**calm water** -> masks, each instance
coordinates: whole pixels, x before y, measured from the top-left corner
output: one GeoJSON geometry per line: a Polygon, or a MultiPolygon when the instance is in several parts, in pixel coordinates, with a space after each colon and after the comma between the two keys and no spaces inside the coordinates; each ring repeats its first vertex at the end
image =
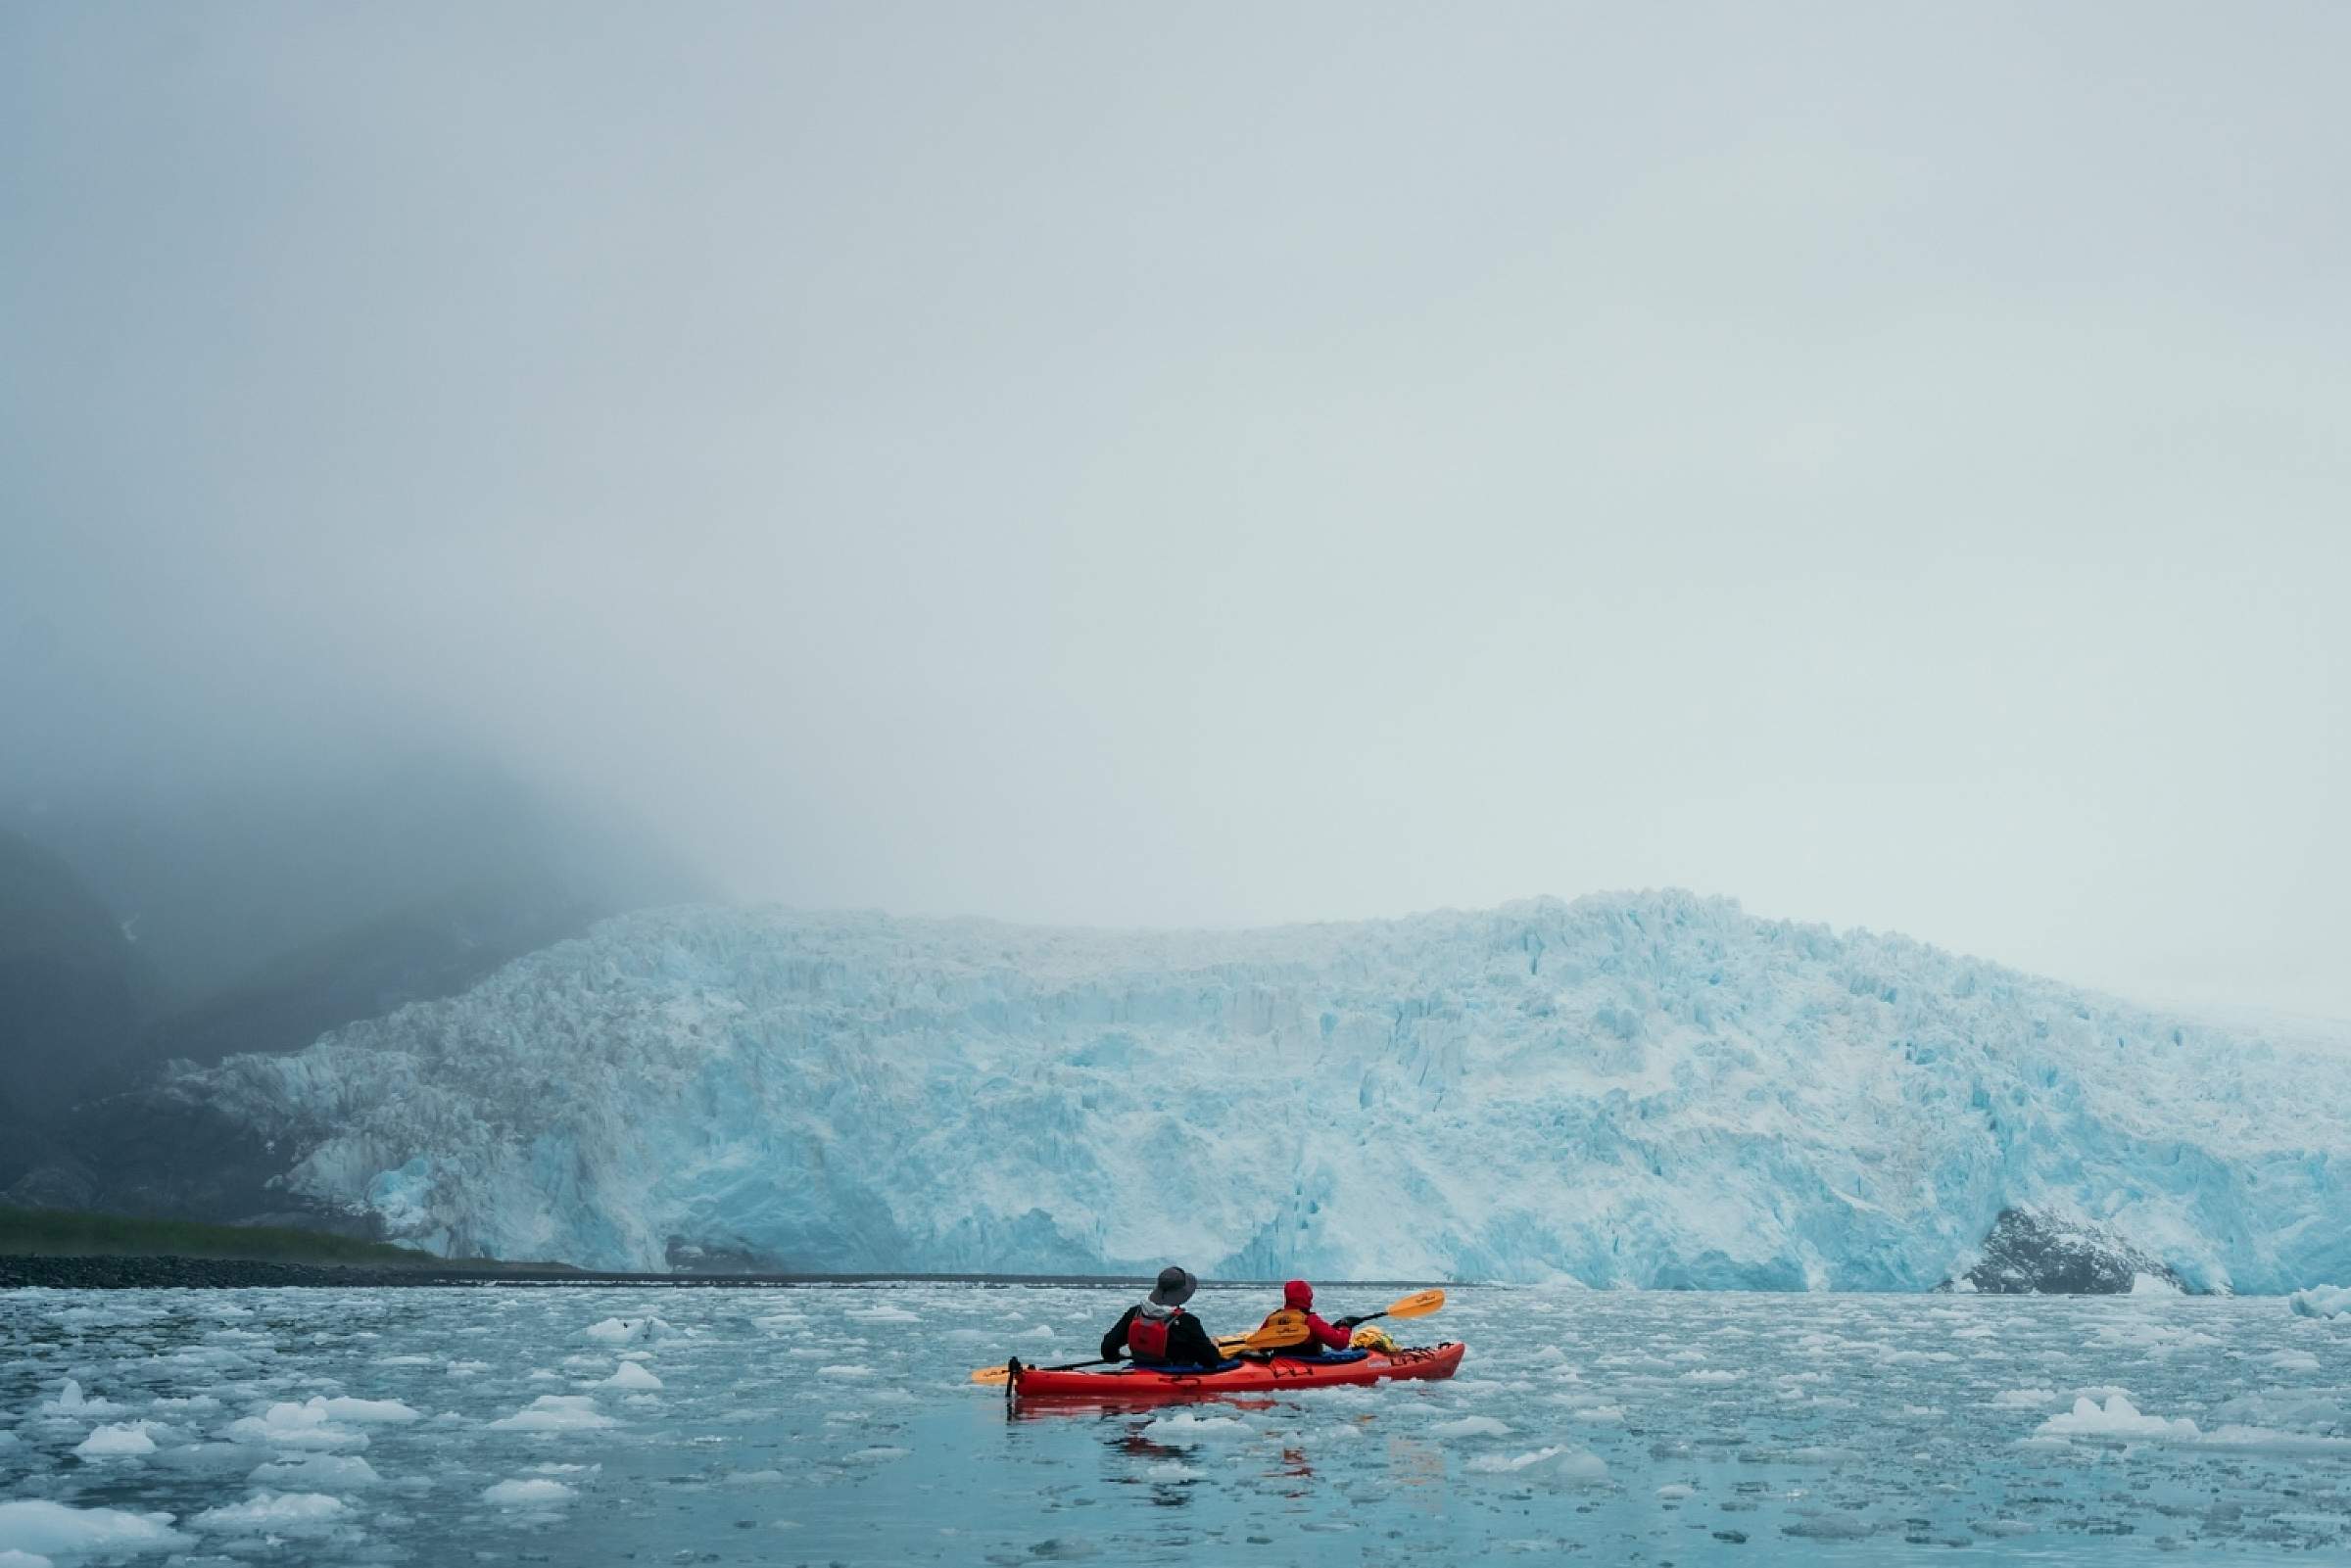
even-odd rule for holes
{"type": "MultiPolygon", "coordinates": [[[[1441,1316],[1399,1327],[1408,1343],[1460,1337],[1472,1347],[1458,1380],[1145,1411],[1008,1411],[965,1374],[1013,1351],[1040,1362],[1083,1357],[1126,1298],[1100,1289],[923,1284],[743,1290],[562,1289],[13,1294],[0,1307],[0,1497],[173,1516],[128,1527],[166,1535],[129,1560],[204,1562],[1454,1563],[1493,1553],[1640,1563],[2001,1561],[2122,1563],[2155,1548],[2234,1560],[2351,1561],[2351,1336],[2269,1301],[2051,1300],[1596,1294],[1463,1287],[1441,1316]],[[2086,1390],[2095,1418],[2070,1414],[2086,1390]]],[[[97,1528],[106,1515],[0,1508],[0,1551],[97,1528]]],[[[1241,1329],[1274,1303],[1211,1289],[1198,1302],[1212,1329],[1241,1329]]],[[[1392,1293],[1329,1291],[1326,1311],[1367,1310],[1392,1293]]]]}

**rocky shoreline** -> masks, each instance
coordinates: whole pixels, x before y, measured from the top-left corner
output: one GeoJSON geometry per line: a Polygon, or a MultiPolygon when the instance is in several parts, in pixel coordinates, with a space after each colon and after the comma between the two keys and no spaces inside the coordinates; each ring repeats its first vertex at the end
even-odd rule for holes
{"type": "MultiPolygon", "coordinates": [[[[652,1274],[494,1264],[458,1267],[311,1263],[151,1255],[45,1256],[0,1256],[0,1292],[27,1289],[288,1288],[647,1286],[674,1288],[741,1288],[945,1280],[992,1286],[1060,1285],[1128,1285],[1135,1281],[1112,1276],[1069,1275],[744,1274],[652,1274]]],[[[1223,1281],[1211,1288],[1262,1287],[1271,1281],[1223,1281]]],[[[1426,1281],[1367,1281],[1342,1283],[1413,1286],[1426,1281]]]]}
{"type": "Polygon", "coordinates": [[[0,1257],[0,1291],[34,1288],[106,1289],[305,1287],[467,1286],[570,1282],[568,1273],[526,1274],[469,1270],[300,1263],[242,1259],[133,1256],[90,1257],[0,1257]]]}

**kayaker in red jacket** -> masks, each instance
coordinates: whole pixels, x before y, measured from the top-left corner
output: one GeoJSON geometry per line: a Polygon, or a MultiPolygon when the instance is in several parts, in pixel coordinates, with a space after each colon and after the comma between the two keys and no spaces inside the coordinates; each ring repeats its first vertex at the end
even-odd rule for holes
{"type": "Polygon", "coordinates": [[[1100,1342],[1103,1360],[1117,1359],[1125,1349],[1138,1364],[1169,1366],[1216,1366],[1223,1360],[1213,1340],[1198,1319],[1181,1308],[1197,1288],[1197,1279],[1182,1267],[1171,1265],[1160,1273],[1154,1290],[1144,1302],[1129,1307],[1100,1342]]]}
{"type": "Polygon", "coordinates": [[[1284,1286],[1284,1307],[1269,1315],[1253,1340],[1280,1355],[1312,1355],[1348,1349],[1356,1318],[1343,1318],[1335,1323],[1325,1321],[1313,1311],[1314,1291],[1305,1280],[1290,1280],[1284,1286]],[[1281,1335],[1294,1335],[1287,1344],[1271,1345],[1267,1341],[1281,1335]]]}

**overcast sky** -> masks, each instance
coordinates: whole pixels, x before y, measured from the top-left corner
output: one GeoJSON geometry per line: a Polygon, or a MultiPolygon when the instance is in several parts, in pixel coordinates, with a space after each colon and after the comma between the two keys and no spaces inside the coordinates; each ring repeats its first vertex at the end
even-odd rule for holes
{"type": "Polygon", "coordinates": [[[17,4],[0,9],[0,695],[18,792],[290,771],[441,736],[650,819],[746,897],[1100,924],[1227,924],[1365,916],[1658,883],[1739,896],[1755,913],[1895,929],[2104,988],[2351,1016],[2351,624],[2350,7],[2185,6],[312,6],[17,4]]]}

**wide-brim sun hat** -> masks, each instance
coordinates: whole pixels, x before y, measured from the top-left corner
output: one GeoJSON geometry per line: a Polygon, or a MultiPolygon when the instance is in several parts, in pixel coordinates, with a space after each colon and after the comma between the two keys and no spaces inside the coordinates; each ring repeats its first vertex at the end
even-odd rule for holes
{"type": "Polygon", "coordinates": [[[1150,1304],[1171,1307],[1180,1306],[1192,1296],[1198,1287],[1198,1280],[1190,1272],[1178,1266],[1172,1265],[1161,1271],[1156,1285],[1149,1298],[1150,1304]]]}

